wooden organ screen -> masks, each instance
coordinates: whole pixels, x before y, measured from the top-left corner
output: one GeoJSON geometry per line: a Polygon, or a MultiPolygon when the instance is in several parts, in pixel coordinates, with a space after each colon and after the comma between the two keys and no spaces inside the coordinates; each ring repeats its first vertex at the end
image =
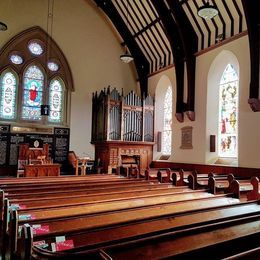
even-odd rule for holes
{"type": "Polygon", "coordinates": [[[95,160],[101,160],[101,165],[105,166],[104,172],[110,172],[111,167],[116,167],[121,160],[121,155],[140,156],[140,165],[143,170],[148,167],[152,160],[152,150],[154,139],[154,100],[150,95],[143,99],[142,99],[132,91],[125,96],[119,93],[115,88],[110,92],[110,86],[99,93],[93,93],[92,106],[92,143],[95,144],[95,160]],[[116,158],[111,159],[114,150],[116,150],[116,158]],[[124,147],[124,151],[130,151],[122,153],[120,147],[124,147]],[[139,146],[137,150],[137,145],[141,145],[141,151],[139,146]],[[146,155],[146,159],[141,157],[146,155]]]}
{"type": "Polygon", "coordinates": [[[119,140],[124,141],[137,141],[154,142],[154,101],[152,97],[148,96],[143,100],[132,91],[127,96],[120,95],[118,91],[114,88],[111,92],[109,87],[108,89],[102,90],[98,96],[97,92],[93,94],[92,111],[92,143],[99,141],[119,140]]]}

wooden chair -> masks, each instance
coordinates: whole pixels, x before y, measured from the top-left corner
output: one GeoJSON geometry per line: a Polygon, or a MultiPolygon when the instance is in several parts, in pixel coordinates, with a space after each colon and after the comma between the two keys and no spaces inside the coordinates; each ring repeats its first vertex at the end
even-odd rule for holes
{"type": "Polygon", "coordinates": [[[75,174],[75,175],[79,175],[79,169],[81,175],[85,175],[86,171],[87,164],[87,160],[85,159],[81,159],[76,155],[74,151],[69,151],[68,158],[69,164],[73,167],[75,174]]]}
{"type": "Polygon", "coordinates": [[[26,160],[18,160],[17,174],[17,178],[22,177],[24,177],[24,166],[29,162],[26,160]]]}

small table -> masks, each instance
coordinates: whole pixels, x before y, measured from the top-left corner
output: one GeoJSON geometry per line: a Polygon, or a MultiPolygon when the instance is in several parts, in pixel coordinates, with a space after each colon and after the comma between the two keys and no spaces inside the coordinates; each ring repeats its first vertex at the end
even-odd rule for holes
{"type": "Polygon", "coordinates": [[[78,166],[81,170],[81,175],[86,175],[86,169],[89,167],[91,166],[87,164],[90,162],[93,164],[94,164],[94,160],[91,159],[87,157],[82,157],[84,158],[78,158],[78,166]]]}
{"type": "Polygon", "coordinates": [[[61,165],[56,163],[52,164],[38,164],[32,165],[34,164],[25,165],[24,170],[24,176],[27,177],[40,177],[55,176],[59,176],[60,174],[60,169],[61,165]]]}

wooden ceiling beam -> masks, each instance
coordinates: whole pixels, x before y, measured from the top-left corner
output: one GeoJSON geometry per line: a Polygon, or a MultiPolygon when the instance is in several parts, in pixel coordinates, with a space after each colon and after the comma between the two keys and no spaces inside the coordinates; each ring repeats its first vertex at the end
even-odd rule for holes
{"type": "Polygon", "coordinates": [[[195,79],[196,59],[195,54],[198,48],[198,38],[193,27],[190,22],[185,12],[180,4],[179,0],[167,0],[168,5],[170,8],[176,24],[178,29],[179,34],[182,41],[183,51],[184,49],[184,54],[186,62],[187,76],[187,100],[186,113],[188,117],[191,121],[195,121],[195,79]]]}
{"type": "Polygon", "coordinates": [[[249,97],[248,102],[251,108],[255,112],[260,111],[259,85],[260,56],[260,20],[259,13],[257,7],[257,2],[260,0],[242,0],[242,3],[245,15],[248,30],[248,34],[250,51],[250,55],[251,71],[250,78],[249,97]]]}
{"type": "Polygon", "coordinates": [[[147,96],[148,92],[148,77],[150,69],[150,65],[148,61],[139,47],[128,28],[128,26],[126,25],[113,4],[111,0],[94,0],[98,7],[102,9],[103,11],[109,18],[126,44],[131,54],[132,54],[139,79],[140,87],[142,96],[147,96]]]}
{"type": "Polygon", "coordinates": [[[184,52],[181,39],[179,33],[176,23],[175,23],[170,11],[166,5],[163,1],[160,2],[156,0],[151,0],[151,1],[160,17],[161,17],[161,21],[164,27],[166,35],[170,43],[175,66],[176,82],[176,91],[177,89],[176,98],[176,117],[179,122],[183,122],[184,118],[183,113],[185,109],[185,105],[183,101],[184,97],[184,61],[185,57],[184,56],[184,52]]]}

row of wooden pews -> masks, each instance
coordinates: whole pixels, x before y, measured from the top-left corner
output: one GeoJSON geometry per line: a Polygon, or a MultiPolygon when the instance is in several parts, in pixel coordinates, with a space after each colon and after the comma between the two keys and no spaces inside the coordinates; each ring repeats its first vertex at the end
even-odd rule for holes
{"type": "Polygon", "coordinates": [[[258,197],[254,194],[258,192],[252,191],[257,189],[258,185],[257,177],[253,177],[251,178],[247,177],[235,176],[232,174],[216,174],[212,173],[206,174],[201,174],[196,171],[185,171],[181,170],[177,171],[173,171],[171,170],[169,175],[173,185],[185,185],[194,190],[199,189],[208,189],[209,192],[213,194],[232,193],[234,197],[244,200],[250,200],[255,199],[258,197]]]}
{"type": "Polygon", "coordinates": [[[257,238],[260,234],[256,226],[260,224],[260,206],[257,201],[243,202],[236,198],[232,198],[233,194],[212,194],[203,189],[192,190],[187,186],[175,186],[170,183],[162,183],[152,176],[155,175],[162,181],[168,178],[172,182],[173,170],[169,173],[168,169],[157,169],[150,172],[148,180],[123,178],[116,176],[101,175],[70,177],[62,177],[39,179],[7,179],[0,184],[3,208],[2,226],[4,239],[2,249],[3,257],[17,259],[70,259],[74,257],[78,259],[129,259],[133,257],[140,259],[154,259],[170,257],[202,256],[209,252],[217,256],[226,257],[244,253],[257,254],[257,238]],[[225,230],[229,235],[222,236],[221,230],[225,230]],[[239,247],[232,247],[236,243],[242,243],[239,247]],[[10,221],[7,220],[10,213],[10,221]]]}

